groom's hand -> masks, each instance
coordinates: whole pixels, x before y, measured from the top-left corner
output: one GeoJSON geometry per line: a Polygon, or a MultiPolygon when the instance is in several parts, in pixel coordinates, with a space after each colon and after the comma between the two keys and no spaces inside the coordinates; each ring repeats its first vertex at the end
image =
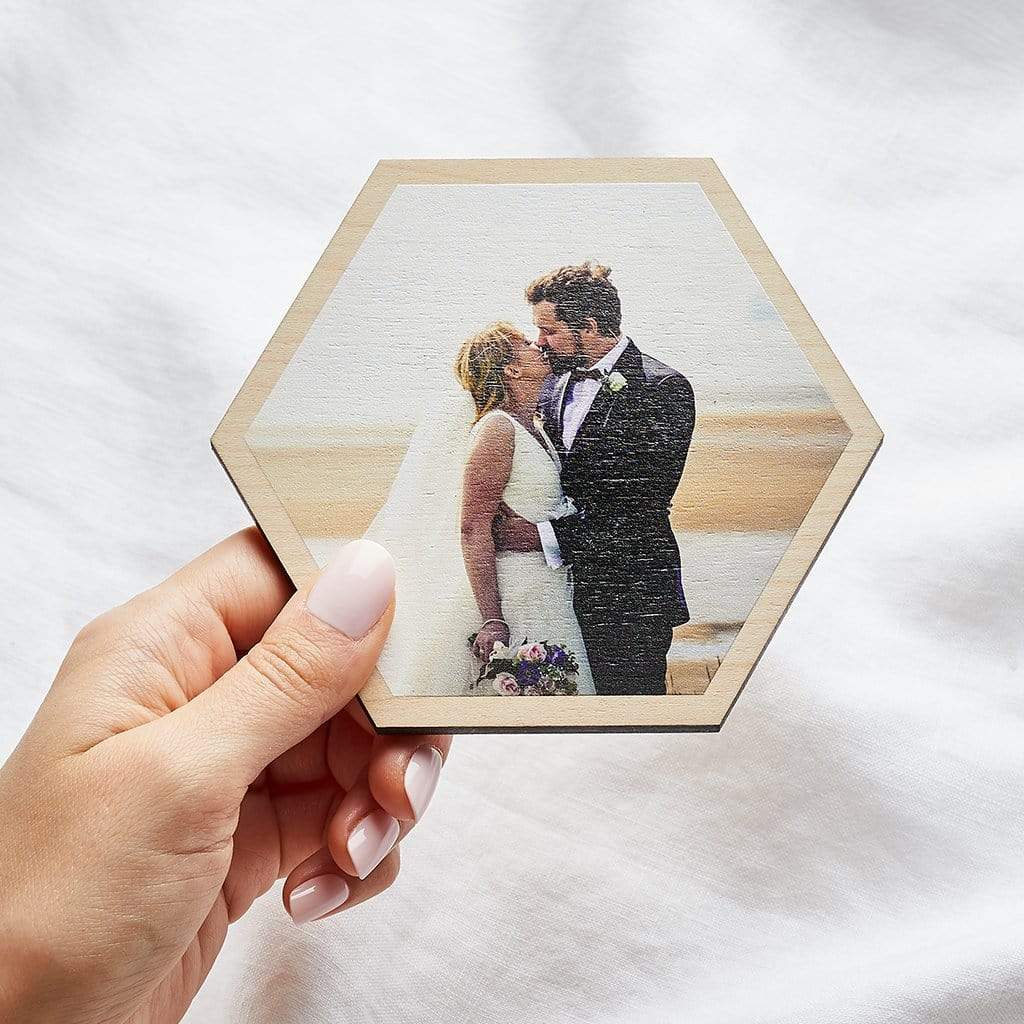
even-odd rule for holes
{"type": "Polygon", "coordinates": [[[541,540],[536,525],[515,514],[503,502],[499,507],[492,526],[496,550],[526,552],[542,550],[541,540]]]}

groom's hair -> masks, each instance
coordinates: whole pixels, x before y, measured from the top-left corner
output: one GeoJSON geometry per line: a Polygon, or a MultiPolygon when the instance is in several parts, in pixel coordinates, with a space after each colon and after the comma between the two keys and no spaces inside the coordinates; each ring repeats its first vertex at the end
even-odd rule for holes
{"type": "Polygon", "coordinates": [[[618,292],[609,279],[610,268],[600,265],[592,265],[589,261],[577,266],[563,266],[536,279],[526,289],[526,299],[532,305],[547,301],[554,305],[557,318],[573,330],[579,331],[586,327],[587,320],[592,318],[596,322],[599,333],[607,337],[618,337],[621,327],[621,310],[618,292]]]}

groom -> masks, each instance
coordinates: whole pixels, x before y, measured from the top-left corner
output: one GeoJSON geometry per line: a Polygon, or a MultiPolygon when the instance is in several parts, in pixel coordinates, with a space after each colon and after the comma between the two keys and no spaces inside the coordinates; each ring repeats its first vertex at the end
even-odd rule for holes
{"type": "Polygon", "coordinates": [[[620,335],[621,305],[607,268],[588,264],[559,268],[535,280],[525,291],[539,335],[536,345],[545,352],[553,371],[540,396],[539,413],[560,457],[562,489],[575,505],[576,514],[535,525],[503,511],[495,522],[496,544],[503,550],[542,550],[550,566],[570,565],[574,587],[574,609],[580,624],[598,695],[666,694],[666,661],[674,626],[689,621],[683,590],[678,549],[668,513],[685,464],[694,425],[695,408],[692,387],[679,372],[640,351],[630,338],[620,335]]]}

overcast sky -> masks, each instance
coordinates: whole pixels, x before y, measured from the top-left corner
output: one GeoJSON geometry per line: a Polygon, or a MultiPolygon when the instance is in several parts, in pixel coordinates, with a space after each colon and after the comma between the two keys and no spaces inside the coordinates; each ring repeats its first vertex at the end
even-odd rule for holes
{"type": "Polygon", "coordinates": [[[549,185],[405,185],[395,191],[254,422],[251,437],[302,424],[346,429],[416,423],[438,388],[450,386],[451,364],[461,340],[496,319],[508,319],[535,337],[523,288],[537,275],[560,265],[591,259],[611,266],[623,306],[623,329],[644,350],[668,362],[692,380],[700,412],[763,407],[820,407],[829,404],[824,390],[698,184],[628,183],[549,185]]]}

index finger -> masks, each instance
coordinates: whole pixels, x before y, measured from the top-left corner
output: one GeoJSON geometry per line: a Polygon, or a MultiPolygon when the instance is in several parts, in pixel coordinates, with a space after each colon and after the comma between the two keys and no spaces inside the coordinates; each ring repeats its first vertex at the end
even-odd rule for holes
{"type": "Polygon", "coordinates": [[[72,728],[63,727],[63,742],[82,751],[107,738],[172,709],[181,697],[190,701],[236,664],[238,658],[258,642],[295,591],[260,531],[252,526],[226,538],[153,587],[97,617],[80,631],[53,686],[54,707],[71,700],[76,708],[72,728]],[[97,670],[107,662],[111,670],[97,670]]]}
{"type": "Polygon", "coordinates": [[[161,587],[177,586],[182,596],[213,612],[227,631],[238,655],[244,654],[260,640],[292,595],[295,589],[263,534],[254,525],[229,536],[177,571],[161,587]]]}

